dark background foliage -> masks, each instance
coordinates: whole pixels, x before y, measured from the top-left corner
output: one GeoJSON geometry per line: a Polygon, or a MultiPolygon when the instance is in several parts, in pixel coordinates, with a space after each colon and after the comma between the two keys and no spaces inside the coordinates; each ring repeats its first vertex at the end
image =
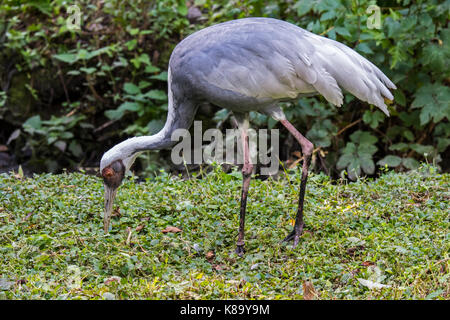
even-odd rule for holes
{"type": "MultiPolygon", "coordinates": [[[[450,36],[448,21],[450,1],[421,1],[397,0],[378,2],[381,12],[381,29],[369,29],[367,21],[372,15],[367,8],[376,1],[356,0],[289,0],[195,1],[173,0],[151,1],[142,0],[120,1],[7,0],[0,2],[0,161],[4,171],[21,163],[27,170],[58,172],[65,168],[95,167],[104,151],[129,136],[155,133],[163,126],[167,110],[167,64],[174,46],[187,35],[206,26],[233,19],[254,16],[264,16],[282,19],[350,46],[381,68],[399,88],[394,93],[395,101],[389,104],[391,117],[347,94],[343,108],[334,108],[321,97],[305,98],[294,104],[284,104],[286,115],[316,146],[312,164],[315,169],[336,176],[346,171],[352,180],[359,174],[375,175],[377,166],[388,166],[400,171],[416,168],[420,161],[428,161],[448,172],[450,136],[449,42],[450,36]],[[67,9],[74,3],[81,9],[81,30],[68,30],[66,21],[74,16],[67,9]]],[[[147,175],[161,167],[169,169],[168,153],[149,152],[140,158],[137,168],[144,168],[143,174],[147,175]]],[[[227,119],[227,112],[213,106],[202,106],[197,118],[214,127],[227,119]]],[[[283,130],[282,158],[288,166],[296,163],[299,148],[283,130]]],[[[272,128],[279,125],[264,115],[252,114],[252,126],[272,128]]]]}

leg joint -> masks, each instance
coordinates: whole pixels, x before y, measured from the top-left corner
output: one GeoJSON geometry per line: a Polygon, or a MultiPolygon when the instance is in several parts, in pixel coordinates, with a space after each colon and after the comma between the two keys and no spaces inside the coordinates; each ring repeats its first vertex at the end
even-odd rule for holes
{"type": "Polygon", "coordinates": [[[312,155],[314,149],[314,145],[308,140],[307,140],[303,142],[301,146],[302,147],[302,151],[305,156],[309,156],[312,155]]]}
{"type": "Polygon", "coordinates": [[[246,162],[242,168],[242,173],[244,177],[247,177],[251,175],[253,170],[253,163],[252,165],[249,161],[247,164],[246,162]]]}

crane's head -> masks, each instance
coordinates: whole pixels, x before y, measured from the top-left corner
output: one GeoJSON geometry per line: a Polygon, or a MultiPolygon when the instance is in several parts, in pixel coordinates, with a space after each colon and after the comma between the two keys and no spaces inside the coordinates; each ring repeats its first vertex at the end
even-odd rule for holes
{"type": "Polygon", "coordinates": [[[104,154],[100,163],[100,172],[104,182],[105,196],[104,226],[104,233],[109,232],[109,227],[114,201],[117,191],[123,180],[126,172],[131,167],[139,153],[128,153],[119,144],[104,154]]]}

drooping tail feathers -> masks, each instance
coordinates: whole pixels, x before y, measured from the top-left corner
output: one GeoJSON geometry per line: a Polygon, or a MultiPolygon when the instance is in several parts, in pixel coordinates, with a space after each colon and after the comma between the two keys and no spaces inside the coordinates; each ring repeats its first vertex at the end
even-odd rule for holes
{"type": "MultiPolygon", "coordinates": [[[[315,62],[323,68],[321,74],[325,79],[330,76],[335,79],[337,85],[348,91],[361,100],[365,101],[378,107],[389,117],[389,113],[384,98],[393,100],[393,96],[388,88],[396,89],[395,84],[378,68],[372,63],[352,49],[336,41],[310,33],[307,38],[314,47],[316,51],[314,55],[315,62]]],[[[325,98],[334,104],[340,106],[342,103],[342,93],[338,94],[333,86],[328,83],[324,88],[314,86],[325,98]]]]}

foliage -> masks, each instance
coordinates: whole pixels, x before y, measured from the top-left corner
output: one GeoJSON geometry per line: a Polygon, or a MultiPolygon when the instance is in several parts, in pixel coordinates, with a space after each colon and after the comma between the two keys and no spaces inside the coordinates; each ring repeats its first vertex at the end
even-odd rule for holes
{"type": "Polygon", "coordinates": [[[437,174],[435,167],[424,166],[406,173],[386,172],[376,180],[370,179],[347,184],[344,179],[335,183],[322,173],[311,175],[307,189],[305,208],[305,231],[297,248],[280,242],[292,228],[301,176],[295,169],[276,180],[253,180],[250,189],[246,222],[246,254],[240,259],[234,252],[239,220],[239,193],[242,183],[240,171],[226,174],[219,168],[199,179],[182,180],[163,172],[154,179],[138,184],[130,178],[120,187],[110,234],[104,236],[102,227],[103,189],[101,179],[83,174],[36,175],[32,178],[23,178],[21,174],[0,174],[0,298],[13,299],[299,299],[305,298],[302,285],[308,278],[312,281],[319,299],[450,299],[449,223],[450,174],[437,174]],[[178,227],[183,232],[161,233],[169,226],[178,227]],[[387,286],[380,289],[370,289],[371,286],[387,286]]]}
{"type": "MultiPolygon", "coordinates": [[[[0,3],[0,121],[7,124],[0,129],[0,134],[21,162],[31,159],[37,169],[54,171],[61,168],[97,164],[102,152],[126,136],[153,133],[162,128],[166,112],[167,64],[172,49],[182,38],[205,26],[232,19],[250,16],[267,16],[289,21],[316,33],[344,43],[357,51],[380,67],[398,87],[394,92],[395,100],[389,104],[390,119],[378,110],[346,93],[344,108],[333,108],[321,97],[304,98],[294,104],[284,106],[289,119],[319,148],[313,160],[313,167],[337,175],[345,170],[353,180],[360,174],[372,174],[376,164],[403,170],[414,168],[423,160],[448,168],[442,160],[449,157],[450,131],[449,46],[450,34],[448,26],[449,1],[398,0],[384,1],[381,10],[381,29],[369,28],[368,20],[374,17],[366,9],[376,1],[363,0],[313,1],[249,0],[198,0],[187,2],[179,0],[147,1],[141,0],[125,1],[112,0],[106,2],[47,0],[31,1],[8,0],[0,3]],[[67,6],[77,3],[82,13],[80,30],[68,30],[67,6]],[[43,132],[33,131],[23,123],[34,123],[38,114],[43,122],[43,132]],[[195,21],[188,19],[192,4],[201,9],[202,17],[195,21]],[[355,141],[357,133],[365,137],[373,136],[372,143],[355,141]],[[53,137],[44,139],[50,131],[53,137]],[[14,133],[16,139],[7,139],[14,133]],[[61,147],[72,144],[72,148],[61,147]]],[[[271,127],[278,124],[262,115],[252,115],[252,126],[271,127]]],[[[153,163],[151,171],[160,166],[157,155],[147,153],[146,158],[153,163]]],[[[226,113],[218,113],[212,118],[218,121],[225,119],[226,113]]]]}

